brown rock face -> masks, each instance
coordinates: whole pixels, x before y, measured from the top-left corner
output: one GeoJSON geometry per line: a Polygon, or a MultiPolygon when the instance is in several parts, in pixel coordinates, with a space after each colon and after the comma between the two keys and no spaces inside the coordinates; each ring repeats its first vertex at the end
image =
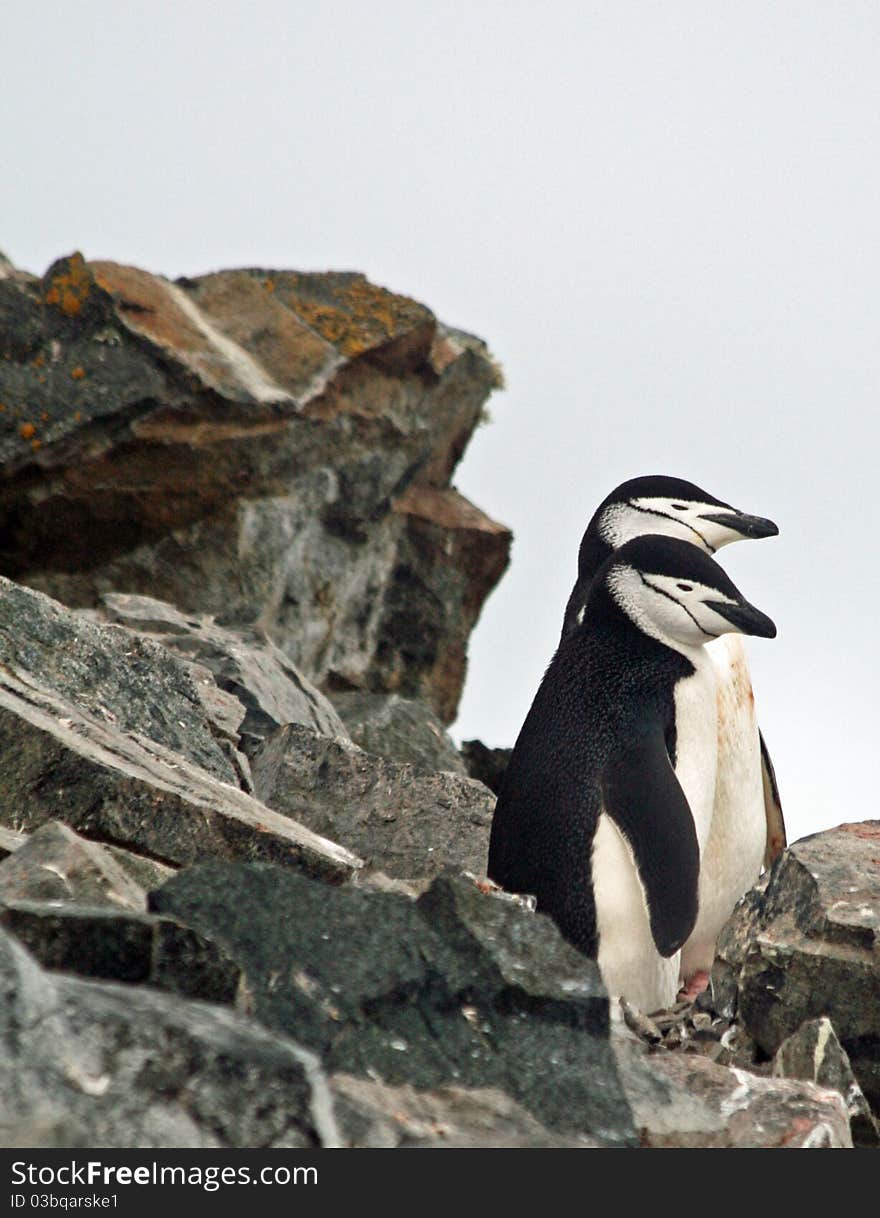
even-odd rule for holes
{"type": "Polygon", "coordinates": [[[481,341],[441,326],[426,307],[371,284],[361,275],[242,270],[172,282],[144,271],[74,255],[53,264],[42,280],[19,273],[0,278],[0,572],[76,606],[93,606],[104,592],[144,593],[243,627],[259,623],[309,679],[326,688],[384,689],[427,701],[446,723],[454,717],[465,673],[467,638],[485,599],[507,564],[510,534],[449,489],[450,478],[480,417],[485,397],[501,383],[498,371],[481,341]]]}

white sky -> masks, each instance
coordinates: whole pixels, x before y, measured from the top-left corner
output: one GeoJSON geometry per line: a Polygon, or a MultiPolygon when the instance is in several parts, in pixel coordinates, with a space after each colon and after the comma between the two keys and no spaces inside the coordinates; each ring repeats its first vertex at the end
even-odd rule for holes
{"type": "Polygon", "coordinates": [[[9,0],[0,25],[0,247],[19,265],[38,271],[73,248],[176,276],[238,265],[356,270],[427,303],[443,320],[484,336],[505,368],[509,390],[491,399],[492,426],[479,430],[455,480],[460,490],[515,532],[512,568],[489,603],[472,641],[469,680],[454,735],[512,744],[556,643],[581,533],[595,506],[619,480],[644,473],[673,473],[781,526],[779,539],[727,548],[721,560],[747,597],[777,620],[779,638],[749,643],[762,724],[777,766],[791,839],[833,824],[874,816],[877,579],[872,544],[877,531],[877,390],[880,367],[880,5],[871,3],[552,2],[338,3],[328,0],[238,3],[9,0]]]}

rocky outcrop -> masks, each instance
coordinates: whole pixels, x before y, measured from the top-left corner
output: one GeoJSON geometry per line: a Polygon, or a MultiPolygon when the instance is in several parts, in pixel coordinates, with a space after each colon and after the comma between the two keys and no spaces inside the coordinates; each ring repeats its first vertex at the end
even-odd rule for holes
{"type": "Polygon", "coordinates": [[[615,1053],[624,1090],[630,1103],[643,1146],[657,1148],[850,1148],[853,1144],[846,1101],[839,1091],[820,1087],[814,1083],[767,1077],[736,1067],[724,1068],[698,1053],[652,1052],[633,1038],[615,1037],[615,1053]]]}
{"type": "Polygon", "coordinates": [[[300,726],[289,725],[281,729],[254,754],[252,765],[256,795],[265,803],[291,817],[323,837],[346,842],[368,862],[392,876],[413,877],[436,874],[450,866],[479,875],[484,874],[495,799],[485,787],[471,779],[447,772],[427,772],[371,755],[344,741],[326,739],[300,726]]]}
{"type": "Polygon", "coordinates": [[[742,901],[719,939],[712,979],[714,1004],[741,1023],[768,1058],[806,1021],[827,1016],[847,1054],[856,1078],[875,1112],[880,1105],[880,865],[880,822],[867,821],[808,837],[792,845],[774,866],[768,878],[742,901]]]}
{"type": "Polygon", "coordinates": [[[17,942],[0,928],[0,987],[5,998],[0,1007],[0,1142],[7,1147],[309,1147],[339,1144],[322,1077],[313,1055],[231,1012],[141,987],[87,981],[44,972],[17,942]]]}
{"type": "Polygon", "coordinates": [[[333,695],[333,704],[344,721],[349,737],[363,750],[395,761],[409,764],[422,771],[444,771],[463,775],[467,772],[461,756],[438,718],[426,704],[394,695],[384,695],[360,691],[341,691],[333,695]]]}
{"type": "Polygon", "coordinates": [[[629,1109],[620,1090],[608,1038],[608,1002],[596,968],[564,941],[551,921],[461,879],[438,879],[416,902],[400,894],[327,888],[292,872],[259,865],[227,866],[211,865],[182,872],[150,897],[153,910],[179,921],[218,943],[242,968],[253,1014],[261,1023],[295,1037],[319,1055],[328,1070],[378,1078],[393,1086],[501,1088],[549,1129],[592,1135],[610,1144],[629,1144],[633,1138],[629,1109]]]}
{"type": "Polygon", "coordinates": [[[149,597],[109,593],[102,597],[101,617],[152,639],[194,666],[194,678],[201,691],[206,682],[199,679],[201,667],[209,669],[218,688],[233,696],[235,707],[244,709],[244,716],[234,714],[226,718],[226,734],[235,734],[237,745],[248,755],[279,727],[291,723],[303,725],[324,736],[347,738],[346,726],[333,706],[261,630],[238,631],[218,626],[209,615],[184,614],[171,605],[149,597]]]}
{"type": "Polygon", "coordinates": [[[253,270],[226,272],[173,282],[129,266],[87,262],[76,253],[55,263],[42,278],[7,274],[0,283],[0,572],[76,606],[96,605],[103,592],[142,593],[243,628],[259,624],[308,678],[321,686],[387,690],[426,700],[445,723],[454,718],[465,670],[467,639],[484,599],[506,567],[510,535],[449,488],[450,478],[500,374],[481,341],[442,326],[426,307],[349,274],[253,270]]]}

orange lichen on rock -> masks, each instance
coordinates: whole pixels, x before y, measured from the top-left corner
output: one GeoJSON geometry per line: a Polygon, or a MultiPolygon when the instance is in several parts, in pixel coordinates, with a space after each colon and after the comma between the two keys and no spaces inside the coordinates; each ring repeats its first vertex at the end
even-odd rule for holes
{"type": "MultiPolygon", "coordinates": [[[[364,276],[354,276],[349,282],[335,285],[330,290],[333,299],[317,299],[309,278],[295,273],[285,274],[283,286],[286,302],[306,324],[348,357],[355,357],[384,344],[434,318],[428,309],[408,297],[393,294],[386,289],[370,283],[364,276]]],[[[330,286],[324,283],[319,286],[325,294],[330,286]]]]}
{"type": "Polygon", "coordinates": [[[53,276],[45,295],[45,302],[49,305],[58,307],[65,316],[71,318],[76,317],[80,314],[91,289],[93,279],[90,271],[81,253],[75,252],[66,262],[66,268],[53,276]]]}
{"type": "Polygon", "coordinates": [[[36,428],[33,423],[27,422],[21,425],[19,430],[21,438],[27,440],[31,439],[36,434],[36,428]]]}
{"type": "Polygon", "coordinates": [[[85,378],[86,374],[85,369],[80,365],[78,365],[72,369],[70,374],[73,379],[78,380],[85,378]]]}

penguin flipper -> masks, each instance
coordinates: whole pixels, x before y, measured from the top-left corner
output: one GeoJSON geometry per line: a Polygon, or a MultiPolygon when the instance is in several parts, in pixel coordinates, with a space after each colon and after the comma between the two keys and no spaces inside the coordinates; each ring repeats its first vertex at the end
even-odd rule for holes
{"type": "Polygon", "coordinates": [[[692,813],[668,755],[662,726],[659,721],[646,732],[636,737],[606,765],[602,781],[603,807],[630,845],[646,896],[652,936],[659,954],[664,957],[672,956],[690,936],[697,919],[700,854],[692,813]]]}
{"type": "Polygon", "coordinates": [[[765,812],[767,825],[767,833],[764,857],[764,867],[769,868],[787,845],[787,838],[778,786],[774,768],[762,733],[759,731],[762,779],[765,812]]]}

